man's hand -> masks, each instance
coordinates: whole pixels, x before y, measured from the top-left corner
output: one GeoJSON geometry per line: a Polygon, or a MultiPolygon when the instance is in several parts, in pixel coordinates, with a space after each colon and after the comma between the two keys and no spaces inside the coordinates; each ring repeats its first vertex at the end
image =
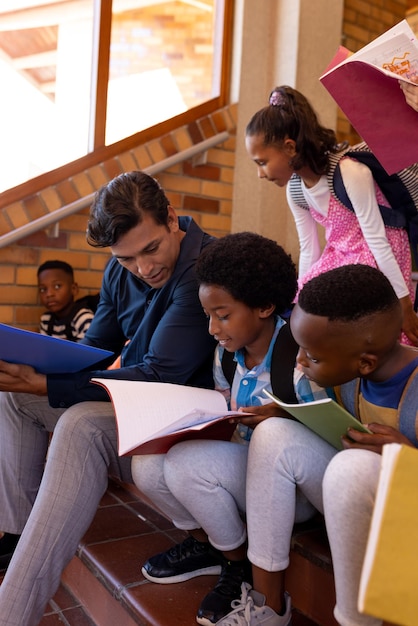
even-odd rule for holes
{"type": "Polygon", "coordinates": [[[366,449],[381,454],[383,445],[390,443],[398,443],[408,445],[414,447],[411,441],[394,428],[385,425],[374,423],[372,423],[367,425],[372,434],[361,432],[350,428],[348,431],[347,436],[343,437],[342,441],[344,449],[349,449],[353,448],[366,449]]]}
{"type": "Polygon", "coordinates": [[[47,383],[46,376],[35,371],[31,366],[19,364],[13,364],[0,360],[0,391],[5,391],[26,393],[30,393],[41,396],[47,394],[47,383]]]}

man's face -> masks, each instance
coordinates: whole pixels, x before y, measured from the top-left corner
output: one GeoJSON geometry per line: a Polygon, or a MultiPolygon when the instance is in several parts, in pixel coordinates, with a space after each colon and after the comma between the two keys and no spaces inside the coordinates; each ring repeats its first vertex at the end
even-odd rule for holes
{"type": "Polygon", "coordinates": [[[351,325],[337,322],[330,322],[328,318],[306,313],[297,304],[292,313],[290,321],[291,330],[295,340],[299,346],[299,351],[297,357],[297,363],[305,375],[323,387],[331,387],[343,384],[359,376],[359,369],[362,352],[356,339],[350,331],[351,325]]]}
{"type": "Polygon", "coordinates": [[[179,228],[177,217],[173,209],[169,207],[168,225],[157,224],[151,215],[144,213],[142,222],[122,236],[111,248],[113,256],[115,256],[121,265],[125,267],[136,276],[153,288],[160,288],[169,280],[173,273],[180,253],[180,244],[184,234],[179,228]]]}

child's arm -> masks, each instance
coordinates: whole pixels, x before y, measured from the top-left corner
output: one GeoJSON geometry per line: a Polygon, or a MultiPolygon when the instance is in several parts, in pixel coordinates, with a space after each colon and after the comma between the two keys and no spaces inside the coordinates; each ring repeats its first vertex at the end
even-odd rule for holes
{"type": "MultiPolygon", "coordinates": [[[[403,315],[403,330],[414,344],[418,344],[418,318],[414,311],[405,277],[402,273],[388,239],[385,227],[377,202],[374,181],[371,171],[367,166],[352,159],[346,158],[341,160],[341,173],[346,190],[351,201],[363,235],[376,261],[379,268],[389,279],[401,303],[403,315]]],[[[409,245],[406,238],[405,245],[409,245]]]]}
{"type": "Polygon", "coordinates": [[[299,265],[299,278],[302,278],[314,263],[318,261],[321,255],[321,248],[319,240],[318,232],[316,223],[309,211],[309,210],[302,208],[294,203],[289,193],[287,191],[287,199],[289,207],[293,215],[298,235],[300,248],[299,265]]]}
{"type": "Polygon", "coordinates": [[[388,277],[399,299],[410,294],[409,290],[387,237],[385,226],[377,203],[375,185],[371,170],[365,165],[349,158],[343,158],[340,163],[341,173],[344,185],[353,207],[363,235],[375,259],[380,270],[388,277]]]}

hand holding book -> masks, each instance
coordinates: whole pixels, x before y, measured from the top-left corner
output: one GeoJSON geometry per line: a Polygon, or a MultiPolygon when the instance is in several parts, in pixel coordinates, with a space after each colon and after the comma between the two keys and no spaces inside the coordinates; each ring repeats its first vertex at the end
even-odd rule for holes
{"type": "MultiPolygon", "coordinates": [[[[320,80],[362,138],[370,147],[389,174],[397,172],[418,161],[418,114],[414,106],[405,99],[404,91],[399,87],[399,82],[414,89],[415,78],[418,74],[418,42],[407,22],[404,20],[354,54],[341,46],[320,78],[320,80]]],[[[418,104],[418,96],[413,96],[413,101],[418,104]]]]}
{"type": "Polygon", "coordinates": [[[326,398],[298,404],[291,404],[285,403],[268,391],[264,389],[264,394],[276,403],[299,421],[319,435],[334,447],[340,450],[343,449],[342,439],[347,433],[347,429],[350,428],[366,433],[372,433],[369,429],[331,398],[326,398]]]}

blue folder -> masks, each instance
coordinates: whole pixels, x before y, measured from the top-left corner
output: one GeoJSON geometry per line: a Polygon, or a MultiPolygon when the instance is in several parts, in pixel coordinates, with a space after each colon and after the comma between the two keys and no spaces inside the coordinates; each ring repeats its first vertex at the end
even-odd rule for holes
{"type": "Polygon", "coordinates": [[[113,352],[87,345],[16,328],[5,324],[0,323],[0,360],[12,363],[30,365],[40,373],[46,374],[55,373],[73,373],[89,367],[113,355],[113,352]]]}

